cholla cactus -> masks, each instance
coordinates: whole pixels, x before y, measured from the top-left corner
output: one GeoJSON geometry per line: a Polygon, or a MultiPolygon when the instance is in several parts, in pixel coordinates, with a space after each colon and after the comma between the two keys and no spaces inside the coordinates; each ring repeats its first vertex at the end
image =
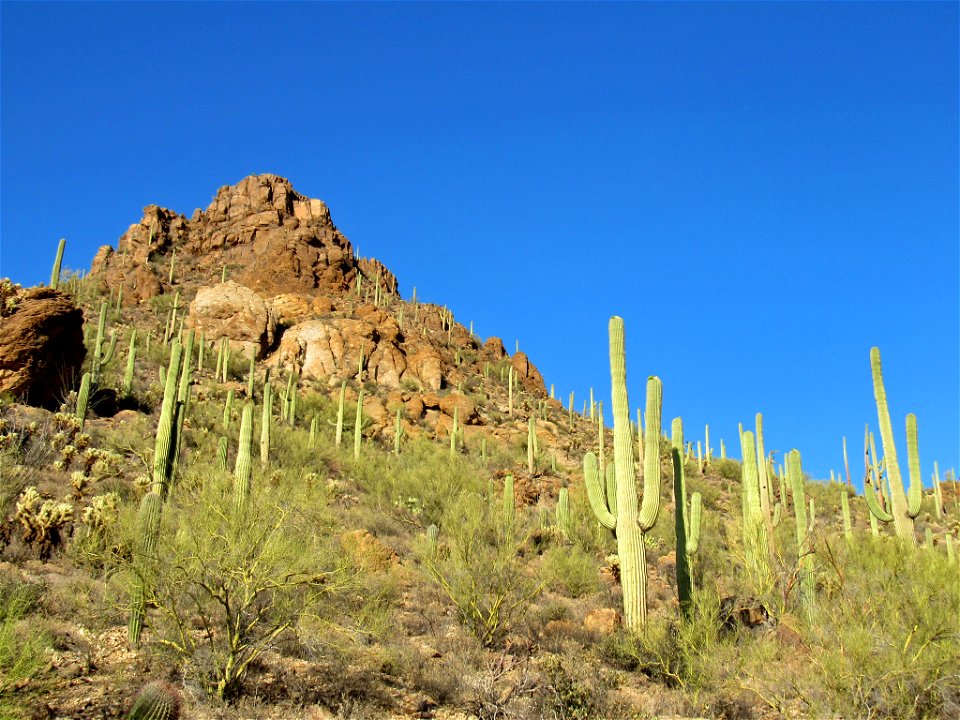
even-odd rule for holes
{"type": "Polygon", "coordinates": [[[90,533],[101,533],[116,519],[120,498],[118,494],[112,492],[92,497],[90,506],[86,507],[81,515],[81,520],[87,527],[90,533]]]}
{"type": "Polygon", "coordinates": [[[73,492],[71,496],[74,500],[80,500],[83,494],[83,492],[89,484],[89,479],[85,473],[81,471],[74,471],[71,475],[71,485],[73,489],[73,492]]]}
{"type": "Polygon", "coordinates": [[[16,506],[16,518],[24,528],[24,541],[39,546],[41,560],[48,559],[52,550],[62,541],[62,531],[73,519],[73,508],[71,504],[43,498],[34,486],[26,488],[17,501],[16,506]]]}

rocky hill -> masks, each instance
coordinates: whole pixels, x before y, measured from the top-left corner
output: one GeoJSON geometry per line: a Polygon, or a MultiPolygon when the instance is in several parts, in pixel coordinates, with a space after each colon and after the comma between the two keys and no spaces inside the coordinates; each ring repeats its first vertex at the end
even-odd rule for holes
{"type": "Polygon", "coordinates": [[[482,342],[445,307],[403,298],[399,280],[378,260],[357,257],[322,201],[301,196],[284,177],[259,174],[218,190],[210,206],[187,217],[151,204],[116,244],[99,249],[88,276],[58,279],[59,260],[49,287],[22,289],[4,280],[0,295],[0,718],[400,718],[791,718],[795,717],[948,718],[960,714],[960,595],[955,590],[960,484],[944,480],[931,495],[913,490],[901,508],[890,469],[873,448],[867,459],[878,493],[869,504],[848,485],[805,482],[798,453],[779,470],[763,450],[762,423],[742,434],[743,463],[683,436],[682,421],[661,422],[657,381],[651,381],[643,429],[621,419],[616,443],[597,406],[580,413],[552,398],[532,361],[494,337],[482,342]]]}

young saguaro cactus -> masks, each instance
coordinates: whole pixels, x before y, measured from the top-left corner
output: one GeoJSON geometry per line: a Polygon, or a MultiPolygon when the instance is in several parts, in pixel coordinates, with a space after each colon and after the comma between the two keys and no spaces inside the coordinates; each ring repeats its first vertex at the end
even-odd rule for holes
{"type": "Polygon", "coordinates": [[[701,494],[695,491],[691,497],[689,510],[687,509],[684,458],[684,447],[682,419],[678,417],[672,421],[671,434],[671,450],[674,478],[675,514],[675,527],[677,547],[676,558],[676,569],[678,596],[682,610],[687,615],[692,602],[692,583],[689,558],[697,552],[699,546],[702,506],[701,494]]]}
{"type": "Polygon", "coordinates": [[[169,366],[166,373],[164,393],[156,438],[153,466],[152,489],[164,499],[169,490],[172,476],[175,447],[176,410],[178,389],[177,385],[182,356],[182,346],[176,341],[172,346],[169,366]]]}
{"type": "Polygon", "coordinates": [[[62,237],[59,242],[52,270],[50,282],[50,287],[55,290],[58,288],[62,261],[66,240],[62,237]]]}
{"type": "MultiPolygon", "coordinates": [[[[137,553],[140,557],[149,559],[154,555],[159,534],[163,499],[157,492],[152,491],[147,493],[141,501],[136,519],[137,537],[137,553]]],[[[131,608],[128,626],[128,640],[133,647],[139,646],[145,615],[147,589],[145,579],[139,574],[134,577],[131,597],[131,608]]]]}
{"type": "Polygon", "coordinates": [[[242,510],[246,505],[252,482],[252,453],[253,431],[253,404],[248,402],[244,406],[241,421],[238,450],[234,468],[235,490],[235,500],[237,509],[242,510]]]}
{"type": "Polygon", "coordinates": [[[91,373],[85,372],[82,377],[80,387],[77,396],[76,411],[75,416],[79,421],[82,429],[87,411],[89,402],[91,379],[91,373]]]}
{"type": "Polygon", "coordinates": [[[637,498],[632,434],[626,385],[624,328],[622,318],[614,316],[609,322],[611,374],[614,428],[614,461],[616,485],[616,516],[594,500],[600,496],[599,481],[594,457],[592,464],[589,454],[584,460],[591,505],[601,524],[616,531],[623,592],[625,624],[628,629],[636,631],[644,625],[647,613],[646,590],[646,561],[643,537],[655,524],[660,506],[659,444],[661,432],[662,386],[658,377],[648,377],[647,388],[644,462],[642,469],[643,497],[639,507],[637,498]],[[595,469],[591,478],[590,465],[595,469]]]}
{"type": "Polygon", "coordinates": [[[132,393],[132,389],[135,369],[136,351],[137,329],[133,328],[130,336],[128,354],[122,390],[124,396],[129,397],[132,393]]]}
{"type": "MultiPolygon", "coordinates": [[[[873,347],[870,352],[872,376],[890,495],[890,514],[898,537],[915,545],[914,519],[919,512],[922,489],[920,476],[911,472],[909,493],[905,492],[899,465],[882,375],[881,358],[879,348],[873,347]]],[[[913,447],[916,448],[916,425],[913,417],[913,447]]],[[[908,416],[908,454],[910,451],[910,416],[908,416]]]]}
{"type": "Polygon", "coordinates": [[[572,532],[572,523],[569,496],[569,489],[565,488],[560,488],[555,512],[556,514],[557,527],[564,538],[569,539],[572,532]]]}
{"type": "Polygon", "coordinates": [[[743,464],[742,469],[742,491],[744,548],[749,569],[759,589],[766,587],[770,581],[770,554],[769,537],[761,503],[763,492],[760,485],[756,446],[753,432],[747,430],[741,435],[743,464]]]}
{"type": "Polygon", "coordinates": [[[800,575],[800,592],[802,604],[807,607],[811,607],[814,601],[815,579],[814,575],[812,546],[807,519],[807,506],[805,498],[801,460],[801,456],[798,450],[792,450],[787,456],[787,474],[793,496],[793,503],[795,513],[800,575]]]}
{"type": "Polygon", "coordinates": [[[272,408],[272,387],[269,380],[264,383],[263,392],[263,406],[261,424],[260,453],[261,468],[266,469],[269,464],[269,456],[271,440],[272,408]]]}

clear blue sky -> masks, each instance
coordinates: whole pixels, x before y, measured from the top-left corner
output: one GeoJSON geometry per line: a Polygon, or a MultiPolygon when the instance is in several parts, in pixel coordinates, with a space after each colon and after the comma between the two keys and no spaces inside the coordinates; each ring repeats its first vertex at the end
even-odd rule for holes
{"type": "Polygon", "coordinates": [[[114,242],[151,202],[188,214],[208,204],[217,188],[257,172],[286,175],[300,192],[326,200],[339,227],[365,254],[380,258],[399,275],[402,294],[447,304],[482,335],[500,335],[511,350],[516,338],[564,399],[575,389],[578,408],[591,385],[608,399],[607,319],[617,313],[626,319],[631,403],[640,406],[645,376],[658,373],[664,382],[664,419],[683,415],[688,439],[702,437],[704,422],[733,449],[738,427],[763,411],[768,449],[801,449],[807,470],[819,478],[842,466],[841,436],[848,436],[854,475],[860,476],[863,425],[876,427],[868,349],[879,345],[902,454],[904,414],[918,414],[923,472],[960,466],[960,368],[958,364],[958,3],[456,4],[2,3],[2,208],[0,272],[24,284],[46,280],[58,237],[68,238],[66,265],[87,268],[98,245],[114,242]]]}

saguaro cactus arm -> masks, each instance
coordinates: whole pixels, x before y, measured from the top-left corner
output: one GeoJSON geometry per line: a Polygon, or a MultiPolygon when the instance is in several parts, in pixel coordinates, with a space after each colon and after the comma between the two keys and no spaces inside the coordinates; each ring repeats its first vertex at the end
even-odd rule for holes
{"type": "Polygon", "coordinates": [[[587,453],[583,460],[585,482],[590,505],[598,522],[606,528],[612,530],[616,528],[617,521],[616,517],[607,506],[605,493],[599,478],[597,459],[593,453],[587,453]]]}

